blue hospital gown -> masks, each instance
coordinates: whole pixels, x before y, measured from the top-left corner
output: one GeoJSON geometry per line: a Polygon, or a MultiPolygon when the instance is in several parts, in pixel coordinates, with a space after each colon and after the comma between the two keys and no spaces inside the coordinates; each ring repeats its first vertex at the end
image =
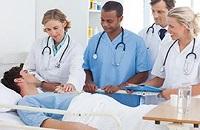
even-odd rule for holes
{"type": "Polygon", "coordinates": [[[96,59],[93,58],[99,37],[100,37],[101,33],[96,34],[95,36],[91,38],[85,52],[84,57],[84,61],[83,68],[86,70],[90,70],[92,73],[94,82],[97,86],[101,88],[102,86],[109,85],[118,85],[124,82],[125,82],[131,77],[137,74],[137,73],[151,70],[151,68],[149,64],[149,57],[147,53],[147,50],[143,41],[142,38],[131,32],[127,30],[124,30],[124,37],[125,51],[123,51],[123,46],[119,45],[117,50],[116,48],[117,44],[121,42],[122,33],[117,36],[116,38],[111,41],[110,40],[107,34],[108,33],[104,33],[100,41],[100,43],[97,50],[97,54],[98,58],[96,59]],[[120,63],[118,66],[114,63],[116,62],[120,63]]]}
{"type": "MultiPolygon", "coordinates": [[[[71,101],[77,94],[69,94],[65,93],[63,94],[47,92],[45,93],[43,93],[31,96],[26,96],[21,99],[18,103],[18,105],[22,105],[26,106],[42,108],[56,109],[65,110],[67,109],[71,101]]],[[[62,120],[63,116],[63,115],[47,113],[37,112],[27,111],[21,110],[17,110],[18,115],[19,115],[21,120],[26,124],[32,126],[42,126],[40,125],[44,122],[43,121],[49,118],[60,120],[62,120]]]]}

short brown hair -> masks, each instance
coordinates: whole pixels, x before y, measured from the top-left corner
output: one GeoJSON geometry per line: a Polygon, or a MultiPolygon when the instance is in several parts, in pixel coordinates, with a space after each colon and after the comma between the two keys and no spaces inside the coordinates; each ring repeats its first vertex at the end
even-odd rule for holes
{"type": "Polygon", "coordinates": [[[20,94],[20,90],[21,92],[20,88],[14,81],[15,78],[19,78],[23,76],[20,75],[20,71],[22,70],[23,66],[23,64],[20,64],[20,66],[13,67],[8,71],[5,72],[2,79],[1,78],[1,83],[7,87],[8,88],[15,91],[16,92],[20,94]]]}
{"type": "Polygon", "coordinates": [[[65,32],[66,31],[71,27],[70,24],[70,20],[69,22],[66,18],[66,15],[58,9],[51,9],[53,10],[48,10],[44,15],[42,20],[42,24],[45,25],[48,21],[53,20],[57,20],[61,22],[62,23],[66,22],[67,24],[65,28],[65,32]]]}
{"type": "Polygon", "coordinates": [[[150,5],[152,6],[157,3],[161,1],[164,1],[166,4],[168,10],[169,10],[175,7],[175,2],[177,1],[173,0],[151,0],[150,5]]]}

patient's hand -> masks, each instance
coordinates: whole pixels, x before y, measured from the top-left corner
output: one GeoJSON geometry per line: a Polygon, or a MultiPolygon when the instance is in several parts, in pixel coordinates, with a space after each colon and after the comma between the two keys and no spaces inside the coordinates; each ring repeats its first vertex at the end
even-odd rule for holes
{"type": "Polygon", "coordinates": [[[70,83],[66,84],[63,86],[64,91],[67,92],[71,92],[76,91],[76,89],[74,85],[70,83]]]}
{"type": "Polygon", "coordinates": [[[71,92],[76,91],[76,89],[74,85],[69,83],[68,84],[56,86],[56,88],[54,92],[60,93],[71,92]]]}

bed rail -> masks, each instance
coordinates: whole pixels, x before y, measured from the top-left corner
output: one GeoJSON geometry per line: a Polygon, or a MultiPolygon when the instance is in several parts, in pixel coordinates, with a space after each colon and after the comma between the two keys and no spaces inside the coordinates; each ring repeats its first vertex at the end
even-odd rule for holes
{"type": "MultiPolygon", "coordinates": [[[[66,115],[67,113],[67,115],[78,116],[95,116],[110,117],[115,121],[117,126],[118,130],[122,130],[122,128],[120,120],[118,120],[118,118],[114,115],[107,113],[99,113],[95,112],[87,113],[74,113],[68,112],[64,110],[55,109],[41,108],[32,107],[19,105],[14,105],[0,104],[0,108],[7,108],[17,110],[23,110],[37,112],[42,112],[56,114],[66,115]]],[[[20,126],[15,125],[18,127],[23,127],[23,130],[31,130],[38,128],[38,127],[25,126],[21,125],[22,126],[18,125],[20,126]]],[[[55,129],[39,128],[39,129],[36,130],[55,130],[55,129]]],[[[7,126],[6,123],[2,123],[1,121],[0,126],[7,126]]],[[[10,123],[9,126],[11,126],[10,123]]],[[[14,124],[13,127],[15,126],[14,124]]]]}

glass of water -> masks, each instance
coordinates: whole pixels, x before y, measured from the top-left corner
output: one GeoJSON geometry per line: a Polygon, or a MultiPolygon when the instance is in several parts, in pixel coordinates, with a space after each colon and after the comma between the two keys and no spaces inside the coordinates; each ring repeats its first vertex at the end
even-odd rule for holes
{"type": "Polygon", "coordinates": [[[177,108],[177,112],[181,114],[185,114],[187,112],[189,105],[190,107],[191,97],[191,90],[192,92],[191,87],[191,85],[183,85],[182,87],[178,88],[178,93],[177,108]]]}

